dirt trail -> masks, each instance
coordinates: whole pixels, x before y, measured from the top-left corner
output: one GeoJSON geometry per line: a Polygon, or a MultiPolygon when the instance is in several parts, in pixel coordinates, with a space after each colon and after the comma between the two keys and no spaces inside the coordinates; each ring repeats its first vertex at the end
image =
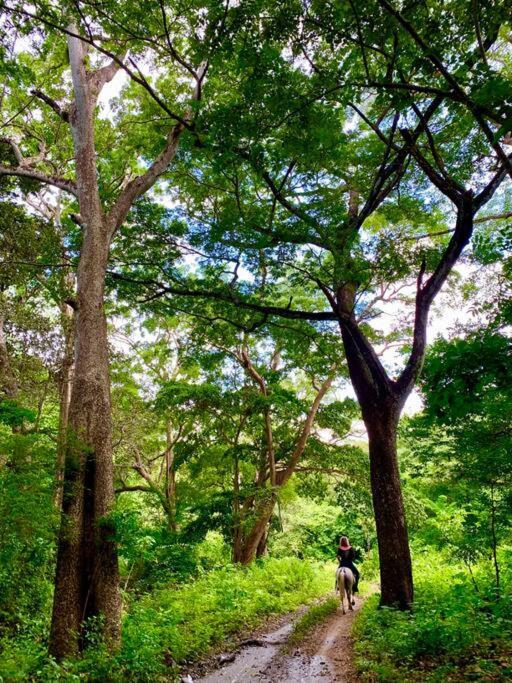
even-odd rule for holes
{"type": "Polygon", "coordinates": [[[355,613],[363,603],[357,598],[354,611],[343,615],[340,608],[324,622],[312,630],[301,644],[287,653],[281,650],[293,628],[293,620],[276,630],[265,635],[260,638],[261,645],[251,645],[242,649],[233,662],[199,679],[194,679],[194,683],[355,683],[357,679],[352,663],[350,631],[355,613]]]}

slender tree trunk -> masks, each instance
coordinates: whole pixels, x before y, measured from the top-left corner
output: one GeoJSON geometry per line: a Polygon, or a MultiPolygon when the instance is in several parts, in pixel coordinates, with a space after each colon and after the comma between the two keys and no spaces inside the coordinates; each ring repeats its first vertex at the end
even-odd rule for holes
{"type": "Polygon", "coordinates": [[[297,438],[292,454],[285,468],[275,473],[275,486],[271,489],[265,488],[263,480],[259,500],[256,496],[251,497],[251,513],[254,517],[254,521],[249,531],[244,534],[239,561],[243,564],[248,564],[265,553],[268,535],[267,530],[277,502],[277,491],[286,484],[295,471],[304,452],[320,405],[325,395],[330,388],[334,377],[335,367],[331,371],[318,390],[297,438]]]}
{"type": "Polygon", "coordinates": [[[75,324],[73,308],[63,301],[60,306],[64,345],[59,380],[59,421],[57,451],[56,474],[55,505],[59,510],[62,506],[64,471],[65,462],[66,442],[69,418],[69,412],[73,375],[74,353],[74,328],[75,324]]]}
{"type": "Polygon", "coordinates": [[[5,321],[5,305],[2,291],[0,294],[0,398],[14,399],[18,392],[18,385],[12,369],[8,353],[4,329],[5,321]]]}
{"type": "Polygon", "coordinates": [[[396,430],[398,418],[398,411],[390,413],[386,408],[365,418],[369,441],[370,469],[371,484],[379,551],[381,588],[381,604],[387,606],[396,606],[402,609],[408,609],[413,603],[413,593],[412,567],[397,457],[396,438],[396,430]]]}
{"type": "Polygon", "coordinates": [[[167,425],[165,463],[166,470],[165,489],[165,495],[167,503],[169,529],[174,532],[177,532],[176,515],[176,477],[174,465],[174,455],[173,442],[172,423],[169,421],[167,425]]]}

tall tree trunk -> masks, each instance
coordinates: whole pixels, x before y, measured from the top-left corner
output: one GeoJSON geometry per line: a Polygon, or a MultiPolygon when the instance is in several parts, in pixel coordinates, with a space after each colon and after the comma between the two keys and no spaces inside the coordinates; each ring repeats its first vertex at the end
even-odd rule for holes
{"type": "Polygon", "coordinates": [[[66,442],[69,418],[69,410],[73,377],[75,324],[73,307],[62,301],[60,305],[61,313],[61,323],[64,341],[59,380],[59,421],[57,451],[56,474],[55,505],[59,510],[62,505],[66,442]]]}
{"type": "Polygon", "coordinates": [[[368,435],[371,485],[379,552],[381,588],[381,605],[409,609],[413,600],[412,566],[397,458],[396,432],[401,410],[407,394],[405,390],[399,394],[395,391],[374,351],[353,321],[346,320],[341,326],[341,331],[351,380],[357,395],[368,435]]]}
{"type": "Polygon", "coordinates": [[[5,303],[3,294],[0,290],[0,398],[14,399],[18,392],[18,387],[16,379],[12,370],[8,352],[4,329],[5,321],[5,303]]]}
{"type": "Polygon", "coordinates": [[[77,275],[77,289],[75,338],[75,373],[69,409],[69,425],[66,454],[62,516],[58,545],[54,600],[50,638],[50,652],[58,659],[75,654],[84,647],[83,624],[90,616],[101,617],[101,633],[109,647],[115,647],[120,641],[120,602],[117,554],[111,526],[105,519],[114,501],[107,325],[104,310],[104,285],[111,234],[110,227],[103,213],[98,190],[93,118],[97,94],[94,90],[94,81],[86,70],[86,47],[78,38],[68,37],[68,47],[75,100],[69,114],[74,146],[78,195],[83,234],[83,239],[77,275]]]}
{"type": "Polygon", "coordinates": [[[174,532],[177,532],[176,515],[176,475],[174,465],[174,448],[172,426],[172,421],[167,422],[166,439],[165,466],[166,467],[165,488],[165,496],[167,501],[168,517],[168,521],[169,529],[174,532]]]}
{"type": "Polygon", "coordinates": [[[372,415],[365,418],[369,441],[370,473],[372,494],[376,525],[380,565],[381,595],[381,605],[396,606],[402,609],[409,609],[413,601],[413,590],[412,567],[397,457],[396,434],[398,411],[390,413],[383,405],[382,411],[372,411],[372,415]]]}
{"type": "Polygon", "coordinates": [[[59,539],[50,647],[51,653],[58,658],[75,653],[83,647],[83,622],[90,616],[102,615],[103,633],[109,645],[116,645],[120,636],[120,605],[117,555],[112,528],[104,520],[114,501],[107,335],[106,319],[103,308],[103,291],[107,257],[107,244],[101,244],[96,230],[89,230],[84,237],[77,281],[77,302],[75,375],[71,395],[64,481],[63,514],[59,539]]]}

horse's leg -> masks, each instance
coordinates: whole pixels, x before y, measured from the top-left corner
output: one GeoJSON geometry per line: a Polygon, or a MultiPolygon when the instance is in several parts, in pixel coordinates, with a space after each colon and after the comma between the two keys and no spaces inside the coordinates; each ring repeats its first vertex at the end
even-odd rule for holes
{"type": "Polygon", "coordinates": [[[347,589],[347,597],[349,609],[351,611],[353,611],[352,592],[353,583],[351,581],[347,581],[348,586],[347,589]]]}
{"type": "Polygon", "coordinates": [[[344,605],[344,601],[346,588],[345,581],[345,575],[342,571],[342,573],[340,573],[340,582],[339,586],[340,596],[342,611],[343,614],[347,614],[344,605]]]}

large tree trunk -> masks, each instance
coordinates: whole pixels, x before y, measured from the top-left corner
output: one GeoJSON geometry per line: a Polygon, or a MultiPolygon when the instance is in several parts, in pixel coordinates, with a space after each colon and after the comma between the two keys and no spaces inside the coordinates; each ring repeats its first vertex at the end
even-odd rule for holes
{"type": "Polygon", "coordinates": [[[239,562],[244,565],[250,564],[257,556],[258,547],[266,537],[267,528],[273,513],[276,502],[276,498],[275,494],[271,494],[259,503],[256,503],[254,512],[255,520],[241,542],[239,562]]]}
{"type": "Polygon", "coordinates": [[[396,432],[401,410],[407,394],[405,389],[400,396],[395,391],[375,353],[354,322],[347,320],[340,326],[351,380],[357,395],[368,434],[371,484],[379,552],[381,587],[381,605],[409,609],[413,600],[412,567],[397,458],[396,432]]]}
{"type": "Polygon", "coordinates": [[[103,303],[104,278],[107,260],[108,244],[100,239],[100,226],[91,226],[84,238],[77,280],[77,302],[75,375],[71,396],[64,482],[63,515],[59,539],[53,613],[50,641],[50,652],[58,658],[75,653],[82,647],[83,623],[90,616],[102,615],[104,636],[109,644],[116,645],[120,636],[120,605],[117,556],[112,527],[104,520],[114,501],[107,332],[103,303]]]}
{"type": "Polygon", "coordinates": [[[83,233],[83,239],[77,275],[77,303],[75,334],[75,374],[71,395],[66,453],[61,527],[59,535],[53,611],[50,638],[50,651],[57,659],[76,654],[84,647],[84,623],[89,617],[100,616],[101,634],[108,646],[115,647],[120,641],[120,603],[117,553],[111,526],[106,520],[114,499],[107,327],[104,309],[104,285],[111,235],[111,231],[102,209],[98,188],[93,118],[96,99],[93,80],[86,70],[86,48],[78,38],[68,37],[68,47],[75,100],[69,115],[74,145],[78,195],[83,233]]]}
{"type": "Polygon", "coordinates": [[[413,601],[413,589],[412,568],[406,521],[401,488],[396,445],[396,429],[398,417],[384,410],[365,419],[369,441],[370,469],[371,485],[377,532],[380,566],[381,592],[381,604],[387,606],[396,606],[402,609],[409,609],[413,601]]]}

